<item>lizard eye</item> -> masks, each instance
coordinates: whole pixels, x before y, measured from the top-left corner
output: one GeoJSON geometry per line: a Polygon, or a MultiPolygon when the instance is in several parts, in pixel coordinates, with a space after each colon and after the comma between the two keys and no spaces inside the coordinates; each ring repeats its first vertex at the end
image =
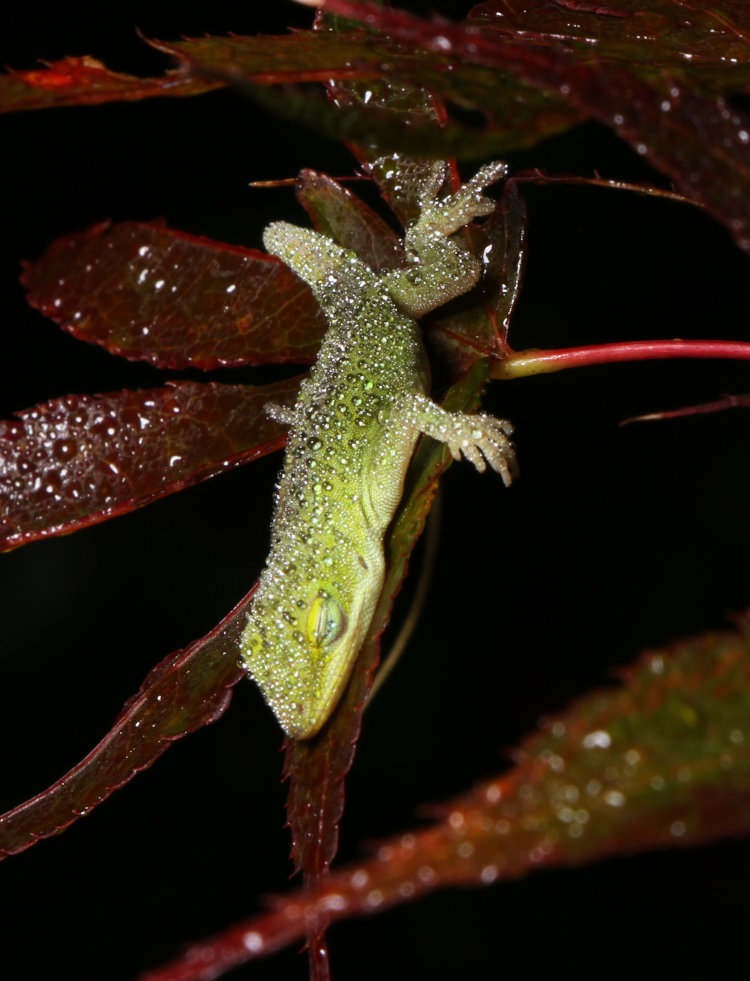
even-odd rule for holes
{"type": "Polygon", "coordinates": [[[308,620],[308,634],[318,646],[325,647],[332,645],[344,632],[347,622],[347,618],[338,603],[328,594],[323,592],[316,597],[311,605],[308,620]]]}

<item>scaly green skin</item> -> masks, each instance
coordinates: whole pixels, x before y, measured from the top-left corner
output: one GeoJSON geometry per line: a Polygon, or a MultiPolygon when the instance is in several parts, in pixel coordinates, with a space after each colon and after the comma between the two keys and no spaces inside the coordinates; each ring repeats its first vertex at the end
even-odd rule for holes
{"type": "Polygon", "coordinates": [[[269,406],[271,414],[291,426],[282,476],[278,485],[270,551],[240,643],[244,662],[290,738],[310,738],[321,728],[338,702],[371,622],[384,579],[383,537],[401,498],[405,473],[421,432],[447,443],[456,459],[462,452],[482,471],[486,460],[509,484],[514,463],[509,423],[486,416],[446,412],[427,398],[428,368],[415,318],[473,287],[480,275],[479,262],[448,237],[478,215],[488,214],[495,205],[479,192],[505,172],[500,164],[491,164],[454,195],[433,201],[443,177],[443,165],[425,192],[419,219],[407,231],[405,242],[415,255],[412,267],[376,274],[359,258],[318,233],[280,222],[267,227],[263,243],[311,287],[330,324],[315,364],[292,410],[269,406]]]}

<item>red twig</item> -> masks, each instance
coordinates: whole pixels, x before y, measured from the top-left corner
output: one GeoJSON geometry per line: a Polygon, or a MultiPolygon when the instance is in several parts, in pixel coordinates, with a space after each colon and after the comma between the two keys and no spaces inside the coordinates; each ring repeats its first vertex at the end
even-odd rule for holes
{"type": "Polygon", "coordinates": [[[672,419],[727,410],[733,408],[750,407],[750,395],[725,395],[721,399],[672,410],[650,413],[629,418],[622,421],[619,425],[625,425],[633,422],[672,419]]]}

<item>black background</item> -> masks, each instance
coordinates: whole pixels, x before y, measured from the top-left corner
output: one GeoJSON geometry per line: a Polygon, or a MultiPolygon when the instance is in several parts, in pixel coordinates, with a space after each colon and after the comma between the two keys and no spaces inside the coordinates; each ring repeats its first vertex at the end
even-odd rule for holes
{"type": "MultiPolygon", "coordinates": [[[[369,711],[349,784],[340,858],[355,858],[362,843],[415,826],[419,805],[446,799],[503,767],[506,752],[545,715],[607,679],[641,649],[726,624],[726,615],[748,606],[747,415],[744,411],[618,429],[627,416],[750,390],[743,364],[660,362],[594,368],[493,385],[485,406],[515,421],[522,476],[509,493],[496,478],[459,465],[447,477],[439,559],[428,605],[406,655],[369,711]]],[[[155,765],[68,832],[0,865],[0,971],[7,980],[75,975],[79,981],[128,981],[196,940],[256,910],[259,897],[289,887],[279,730],[253,686],[242,684],[223,720],[176,745],[155,765]]],[[[263,563],[277,458],[270,458],[108,524],[1,556],[0,811],[47,787],[93,748],[153,664],[210,629],[248,589],[263,563]]],[[[303,165],[341,176],[354,166],[345,148],[272,118],[232,92],[194,98],[11,115],[2,119],[4,165],[0,401],[3,415],[60,395],[153,386],[169,376],[80,344],[26,307],[17,278],[19,259],[36,257],[53,238],[99,220],[164,217],[175,228],[259,248],[263,225],[276,216],[304,220],[289,189],[252,190],[248,181],[293,176],[303,165]]],[[[334,978],[544,978],[559,972],[584,979],[662,976],[742,976],[750,851],[739,841],[705,849],[613,860],[584,870],[541,872],[521,882],[461,893],[447,891],[371,919],[342,923],[330,931],[334,978]]],[[[512,346],[563,346],[634,337],[745,337],[747,264],[723,229],[693,208],[601,190],[529,188],[529,257],[524,289],[512,329],[512,346]]],[[[157,74],[165,62],[135,35],[155,36],[273,32],[310,23],[310,11],[280,2],[261,7],[215,2],[202,8],[135,3],[92,16],[74,3],[54,14],[19,10],[13,27],[4,26],[2,61],[17,69],[69,54],[93,54],[117,70],[157,74]]],[[[511,166],[654,180],[642,160],[593,123],[510,158],[511,166]]],[[[306,961],[291,950],[236,972],[238,978],[305,978],[306,961]]],[[[255,380],[253,372],[225,372],[217,380],[255,380]]],[[[467,4],[434,3],[445,14],[465,12],[467,4]]]]}

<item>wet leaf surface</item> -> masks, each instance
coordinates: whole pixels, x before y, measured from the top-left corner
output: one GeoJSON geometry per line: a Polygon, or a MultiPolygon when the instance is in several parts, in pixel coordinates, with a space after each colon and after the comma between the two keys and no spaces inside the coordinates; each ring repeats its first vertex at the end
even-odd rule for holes
{"type": "Polygon", "coordinates": [[[99,344],[115,354],[171,369],[202,368],[313,361],[324,330],[324,321],[308,288],[277,259],[260,252],[178,232],[158,224],[127,222],[116,224],[103,223],[55,241],[40,258],[26,265],[23,279],[31,304],[77,338],[99,344]]]}
{"type": "Polygon", "coordinates": [[[664,70],[686,72],[697,82],[742,91],[748,84],[748,64],[747,35],[750,28],[750,13],[746,4],[732,0],[709,4],[673,4],[660,0],[640,0],[636,3],[614,0],[601,4],[588,4],[572,0],[525,0],[521,5],[501,0],[489,0],[472,8],[466,23],[486,26],[514,38],[521,32],[532,41],[573,43],[582,51],[596,49],[596,58],[640,66],[653,74],[664,70]]]}
{"type": "Polygon", "coordinates": [[[19,413],[15,420],[0,422],[0,548],[7,550],[37,539],[70,532],[109,519],[280,448],[285,443],[286,429],[268,417],[263,408],[268,400],[288,404],[295,399],[299,378],[260,387],[174,382],[167,388],[93,396],[67,396],[19,413]]]}
{"type": "MultiPolygon", "coordinates": [[[[387,72],[378,77],[364,80],[332,77],[327,83],[327,91],[330,99],[340,113],[358,112],[366,119],[374,117],[392,128],[396,127],[402,134],[410,130],[440,127],[442,135],[448,116],[444,102],[425,87],[402,83],[396,85],[387,72]]],[[[408,158],[398,151],[382,159],[377,143],[350,141],[350,148],[364,169],[376,183],[383,199],[404,227],[419,217],[421,194],[425,186],[430,183],[435,171],[435,162],[430,159],[408,158]]],[[[352,26],[338,18],[322,13],[316,19],[316,37],[323,41],[352,26]]],[[[378,35],[371,33],[366,38],[368,44],[378,43],[378,35]]],[[[456,178],[455,167],[452,176],[456,178]]]]}
{"type": "MultiPolygon", "coordinates": [[[[143,78],[115,73],[92,57],[68,58],[34,70],[13,72],[0,77],[0,112],[135,100],[158,96],[189,96],[232,85],[253,95],[248,86],[254,87],[257,99],[269,98],[276,111],[326,129],[348,126],[362,137],[374,130],[381,141],[404,134],[390,114],[370,113],[370,126],[358,126],[354,117],[346,123],[346,112],[338,112],[338,122],[324,104],[306,97],[296,101],[280,92],[262,96],[261,88],[282,84],[388,77],[403,84],[432,89],[462,105],[490,104],[485,96],[495,91],[491,112],[494,123],[492,146],[497,150],[552,134],[576,121],[576,113],[560,99],[513,80],[498,87],[496,74],[482,66],[465,66],[459,73],[451,60],[356,30],[348,32],[298,32],[290,36],[214,37],[189,39],[177,42],[150,41],[155,48],[178,59],[182,67],[157,78],[143,78]]],[[[472,138],[472,132],[454,124],[442,140],[455,136],[455,151],[472,138]]],[[[435,144],[436,131],[422,134],[422,142],[435,144]]]]}
{"type": "MultiPolygon", "coordinates": [[[[185,60],[186,69],[199,77],[220,78],[281,115],[360,144],[378,144],[413,152],[428,146],[434,155],[475,154],[484,151],[502,152],[515,146],[526,145],[563,129],[580,119],[579,113],[555,93],[542,92],[509,74],[499,78],[497,71],[480,64],[457,64],[452,55],[424,49],[358,30],[343,33],[330,31],[300,32],[288,37],[265,38],[249,37],[191,39],[179,42],[158,42],[159,49],[185,60]],[[423,91],[423,102],[432,93],[465,107],[479,107],[491,122],[490,136],[455,122],[443,130],[433,126],[427,117],[412,117],[410,125],[404,126],[404,106],[399,106],[398,86],[423,91]],[[350,89],[350,95],[337,101],[338,111],[304,89],[263,92],[261,87],[299,85],[317,81],[350,89]],[[385,79],[391,86],[391,104],[374,97],[364,105],[353,90],[363,82],[362,91],[377,95],[378,81],[385,79]]],[[[408,114],[414,113],[414,99],[407,94],[408,114]]]]}
{"type": "Polygon", "coordinates": [[[116,101],[135,101],[156,96],[186,96],[199,94],[222,86],[223,84],[204,79],[189,78],[175,71],[160,78],[142,78],[114,72],[94,58],[85,56],[66,58],[31,70],[10,72],[0,76],[0,112],[6,112],[76,105],[92,105],[116,101]]]}
{"type": "Polygon", "coordinates": [[[343,247],[354,252],[376,271],[401,266],[405,260],[405,251],[402,239],[373,211],[358,198],[331,178],[308,170],[303,170],[297,179],[296,188],[297,198],[308,213],[317,231],[329,237],[343,247]]]}
{"type": "Polygon", "coordinates": [[[213,631],[187,648],[170,655],[149,674],[139,692],[126,703],[113,728],[85,759],[48,789],[0,817],[0,859],[25,850],[40,840],[60,832],[88,813],[142,770],[150,766],[175,740],[217,720],[225,711],[231,698],[231,689],[246,674],[238,665],[238,642],[252,598],[252,590],[213,631]]]}
{"type": "MultiPolygon", "coordinates": [[[[361,21],[403,42],[424,47],[443,57],[448,53],[465,64],[480,65],[513,74],[517,79],[546,93],[562,94],[574,108],[607,125],[674,182],[678,190],[706,208],[728,227],[743,250],[750,250],[750,169],[747,160],[747,147],[750,140],[750,115],[727,103],[723,95],[703,94],[692,75],[693,53],[688,49],[674,58],[674,71],[654,71],[637,35],[630,36],[623,28],[621,57],[609,59],[595,36],[592,45],[574,47],[533,37],[533,16],[524,17],[524,32],[503,29],[504,4],[495,1],[481,6],[482,19],[465,26],[431,22],[401,11],[386,10],[373,3],[353,3],[349,0],[331,0],[330,9],[361,21]]],[[[597,13],[596,23],[629,25],[628,18],[606,17],[597,13]]],[[[745,60],[740,78],[735,78],[731,87],[737,90],[747,84],[749,76],[745,60]]],[[[725,56],[717,31],[715,54],[718,60],[725,56]]],[[[485,110],[493,105],[491,98],[480,105],[485,110]]]]}
{"type": "Polygon", "coordinates": [[[488,885],[500,880],[519,878],[544,867],[576,866],[610,856],[657,848],[691,846],[750,831],[750,634],[743,632],[706,635],[644,656],[623,674],[621,686],[586,695],[561,714],[551,717],[515,751],[513,768],[440,808],[440,818],[432,826],[382,842],[373,857],[333,872],[317,889],[275,900],[273,910],[190,949],[170,966],[144,976],[145,981],[206,981],[243,962],[269,953],[301,937],[305,922],[317,915],[334,920],[379,910],[450,885],[488,885]]]}

